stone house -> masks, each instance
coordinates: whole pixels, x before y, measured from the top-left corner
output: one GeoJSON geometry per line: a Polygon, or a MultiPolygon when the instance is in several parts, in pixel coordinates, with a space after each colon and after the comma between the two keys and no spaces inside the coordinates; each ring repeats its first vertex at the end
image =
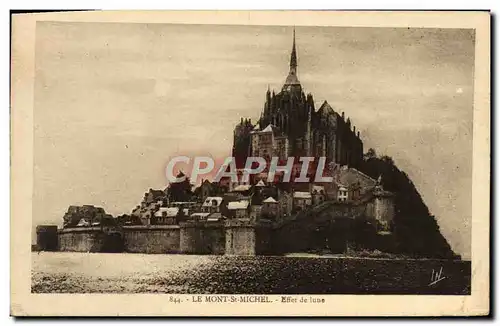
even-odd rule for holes
{"type": "Polygon", "coordinates": [[[202,214],[203,213],[220,213],[221,211],[221,205],[223,201],[223,197],[207,197],[203,202],[201,209],[202,214]]]}
{"type": "Polygon", "coordinates": [[[293,211],[298,211],[306,209],[311,206],[312,206],[312,196],[310,192],[295,191],[293,194],[293,211]]]}
{"type": "Polygon", "coordinates": [[[312,199],[312,203],[313,205],[317,205],[325,201],[326,199],[326,195],[324,186],[320,185],[312,185],[311,190],[312,199]]]}
{"type": "Polygon", "coordinates": [[[195,189],[194,193],[196,197],[198,197],[199,200],[204,201],[207,197],[215,195],[216,185],[212,184],[209,180],[205,179],[201,182],[200,186],[195,189]]]}
{"type": "Polygon", "coordinates": [[[249,201],[247,200],[238,200],[240,201],[235,201],[229,202],[227,208],[231,217],[235,218],[242,219],[250,218],[250,208],[249,201]]]}
{"type": "Polygon", "coordinates": [[[262,218],[270,219],[271,220],[275,220],[278,218],[279,214],[280,207],[279,202],[272,197],[269,197],[262,201],[262,207],[261,214],[262,218]]]}
{"type": "Polygon", "coordinates": [[[151,224],[160,225],[172,225],[177,223],[177,216],[179,212],[179,208],[177,207],[161,207],[154,213],[154,217],[151,222],[151,224]]]}
{"type": "Polygon", "coordinates": [[[252,204],[251,206],[250,204],[250,211],[249,215],[250,221],[254,221],[253,222],[257,221],[261,218],[262,214],[262,205],[256,205],[252,204]]]}

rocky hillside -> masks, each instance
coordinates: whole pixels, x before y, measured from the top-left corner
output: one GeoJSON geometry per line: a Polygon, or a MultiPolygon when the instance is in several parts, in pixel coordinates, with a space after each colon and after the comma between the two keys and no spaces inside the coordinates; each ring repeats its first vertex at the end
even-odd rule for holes
{"type": "Polygon", "coordinates": [[[113,217],[106,213],[104,209],[100,207],[96,207],[92,205],[85,205],[81,206],[70,206],[67,211],[63,217],[63,227],[65,228],[76,227],[82,218],[90,225],[95,222],[113,221],[113,217]]]}
{"type": "Polygon", "coordinates": [[[417,189],[406,173],[398,169],[393,160],[387,156],[377,156],[374,150],[370,149],[365,155],[364,160],[360,168],[361,171],[375,179],[382,175],[382,182],[384,189],[396,193],[395,199],[396,213],[394,220],[394,234],[399,253],[417,257],[450,258],[461,258],[457,255],[455,255],[447,241],[441,233],[435,218],[430,212],[417,189]]]}

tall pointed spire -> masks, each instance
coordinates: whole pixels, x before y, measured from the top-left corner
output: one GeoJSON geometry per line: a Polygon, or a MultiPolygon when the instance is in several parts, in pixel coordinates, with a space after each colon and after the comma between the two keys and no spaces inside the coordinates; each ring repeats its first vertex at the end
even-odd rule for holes
{"type": "Polygon", "coordinates": [[[295,37],[295,28],[294,26],[293,33],[293,45],[291,54],[290,67],[290,74],[296,74],[297,64],[296,44],[295,37]]]}
{"type": "Polygon", "coordinates": [[[295,28],[294,26],[293,33],[293,42],[290,63],[290,69],[284,85],[283,90],[289,91],[293,89],[294,90],[298,90],[300,93],[301,89],[300,83],[297,77],[297,54],[296,47],[295,32],[295,28]]]}

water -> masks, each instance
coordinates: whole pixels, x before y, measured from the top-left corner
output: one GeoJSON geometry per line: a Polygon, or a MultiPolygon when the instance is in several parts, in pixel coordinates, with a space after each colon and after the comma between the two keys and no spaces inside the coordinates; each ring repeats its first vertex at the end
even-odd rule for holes
{"type": "Polygon", "coordinates": [[[459,295],[470,294],[470,262],[459,261],[362,259],[333,257],[326,258],[310,257],[276,257],[264,256],[250,257],[228,256],[166,255],[48,252],[33,252],[32,257],[32,292],[41,293],[192,293],[205,294],[220,293],[251,294],[453,294],[459,295]],[[430,286],[432,271],[442,268],[444,279],[430,286]]]}

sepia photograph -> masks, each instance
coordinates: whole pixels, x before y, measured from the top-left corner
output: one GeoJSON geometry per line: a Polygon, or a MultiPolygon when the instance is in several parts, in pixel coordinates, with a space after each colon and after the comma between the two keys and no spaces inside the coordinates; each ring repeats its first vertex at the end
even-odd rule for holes
{"type": "MultiPolygon", "coordinates": [[[[489,75],[478,85],[478,60],[490,57],[478,51],[479,34],[473,24],[460,26],[335,25],[335,13],[330,13],[331,25],[316,23],[311,11],[308,23],[298,19],[264,20],[248,24],[179,22],[174,20],[126,21],[84,18],[91,12],[78,14],[85,19],[41,19],[33,23],[31,98],[30,123],[17,121],[33,135],[27,144],[17,146],[15,135],[22,137],[13,120],[13,149],[28,146],[32,153],[28,161],[30,206],[23,205],[28,223],[13,229],[31,240],[31,252],[24,252],[30,295],[147,294],[163,295],[164,304],[218,304],[230,312],[232,304],[261,304],[268,307],[285,304],[334,305],[329,295],[348,295],[369,300],[385,300],[386,295],[427,298],[472,298],[475,266],[481,257],[485,286],[484,296],[488,296],[488,249],[478,256],[471,235],[489,236],[489,75]],[[479,166],[487,167],[483,174],[473,177],[479,166]],[[479,115],[477,98],[482,99],[479,115]]],[[[489,14],[464,12],[449,17],[483,23],[489,33],[489,14]]],[[[13,24],[13,67],[24,58],[16,50],[16,28],[13,24]]]]}

